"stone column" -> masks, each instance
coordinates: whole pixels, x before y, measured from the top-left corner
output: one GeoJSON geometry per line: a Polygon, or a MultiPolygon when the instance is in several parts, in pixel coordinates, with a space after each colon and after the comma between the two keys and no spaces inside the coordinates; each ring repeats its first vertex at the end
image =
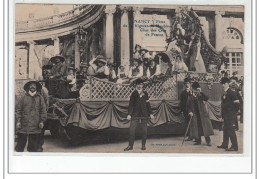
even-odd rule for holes
{"type": "Polygon", "coordinates": [[[116,9],[116,5],[107,5],[105,10],[106,16],[105,34],[105,54],[107,58],[111,58],[112,61],[114,61],[114,33],[113,14],[115,13],[116,9]]]}
{"type": "Polygon", "coordinates": [[[52,37],[52,39],[54,42],[54,55],[56,55],[60,53],[60,49],[58,48],[60,48],[59,41],[59,37],[55,36],[56,37],[52,37]]]}
{"type": "Polygon", "coordinates": [[[222,15],[224,15],[224,12],[220,11],[215,11],[215,32],[216,36],[215,47],[217,51],[221,51],[223,47],[223,40],[222,33],[224,30],[222,26],[222,15]]]}
{"type": "Polygon", "coordinates": [[[29,45],[29,64],[28,62],[29,68],[29,79],[34,79],[34,75],[35,69],[34,71],[36,63],[35,62],[35,54],[34,50],[35,42],[33,41],[29,41],[27,42],[29,45]]]}
{"type": "Polygon", "coordinates": [[[28,74],[29,79],[39,80],[40,77],[42,77],[42,69],[41,62],[42,61],[39,61],[43,59],[37,59],[41,57],[37,57],[34,50],[35,48],[35,42],[32,40],[27,42],[29,45],[29,65],[28,63],[29,67],[29,76],[28,74]]]}
{"type": "Polygon", "coordinates": [[[130,65],[130,49],[129,32],[129,28],[128,11],[130,9],[126,8],[128,7],[120,6],[121,12],[122,13],[121,20],[121,53],[121,64],[126,66],[126,67],[130,65]]]}
{"type": "MultiPolygon", "coordinates": [[[[139,27],[135,27],[133,23],[133,49],[134,49],[136,44],[142,45],[141,44],[141,40],[142,40],[141,38],[140,29],[139,27]]],[[[137,20],[142,19],[141,16],[141,11],[143,11],[143,8],[137,7],[133,7],[133,17],[134,21],[137,20]]]]}

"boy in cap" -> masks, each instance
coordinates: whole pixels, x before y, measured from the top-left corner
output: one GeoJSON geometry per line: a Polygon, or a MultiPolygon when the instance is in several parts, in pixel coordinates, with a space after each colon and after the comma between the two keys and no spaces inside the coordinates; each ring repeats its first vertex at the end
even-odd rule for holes
{"type": "Polygon", "coordinates": [[[222,148],[226,150],[227,151],[238,151],[238,146],[237,139],[235,131],[234,124],[235,120],[237,120],[237,114],[239,103],[239,101],[236,92],[231,90],[229,86],[229,84],[230,80],[228,78],[224,77],[221,79],[221,83],[223,87],[224,93],[222,97],[221,106],[222,118],[224,119],[223,136],[223,141],[221,145],[217,146],[218,148],[222,148]],[[232,144],[230,148],[228,148],[229,139],[230,139],[232,144]]]}
{"type": "Polygon", "coordinates": [[[27,150],[30,152],[38,152],[38,149],[41,131],[44,126],[44,121],[46,121],[47,117],[46,105],[44,100],[42,96],[37,92],[41,90],[41,85],[39,82],[35,81],[29,81],[31,82],[27,82],[24,86],[24,91],[25,89],[26,93],[20,100],[16,108],[15,114],[16,116],[17,139],[17,144],[15,148],[16,152],[23,152],[28,138],[28,145],[27,150]]]}
{"type": "Polygon", "coordinates": [[[131,94],[130,99],[128,113],[127,119],[131,121],[129,131],[129,143],[128,147],[123,150],[126,151],[133,150],[134,141],[135,137],[135,132],[138,122],[141,126],[142,142],[142,150],[146,150],[145,144],[146,146],[147,130],[147,124],[148,118],[154,119],[154,117],[152,114],[151,106],[150,105],[148,93],[142,88],[144,87],[143,80],[139,79],[135,80],[136,86],[136,90],[131,94]]]}

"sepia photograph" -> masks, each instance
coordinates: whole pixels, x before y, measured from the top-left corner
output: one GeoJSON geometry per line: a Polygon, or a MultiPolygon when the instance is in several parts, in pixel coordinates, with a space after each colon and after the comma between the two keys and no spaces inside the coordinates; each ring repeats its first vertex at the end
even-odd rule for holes
{"type": "Polygon", "coordinates": [[[14,92],[15,106],[13,111],[15,115],[13,147],[16,156],[24,152],[61,153],[170,153],[179,154],[183,153],[196,154],[243,154],[243,148],[244,64],[244,34],[245,30],[244,5],[199,5],[107,4],[50,4],[16,3],[14,11],[14,45],[15,67],[14,92]]]}

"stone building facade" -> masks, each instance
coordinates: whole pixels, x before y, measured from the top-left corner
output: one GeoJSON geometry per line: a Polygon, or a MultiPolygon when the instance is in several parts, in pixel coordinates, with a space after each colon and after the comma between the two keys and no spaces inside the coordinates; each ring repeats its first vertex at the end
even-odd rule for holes
{"type": "MultiPolygon", "coordinates": [[[[148,39],[145,27],[146,23],[161,23],[166,29],[166,34],[170,32],[166,28],[172,26],[174,14],[182,7],[171,5],[167,6],[151,5],[82,5],[75,6],[73,10],[63,13],[40,19],[30,19],[27,21],[15,21],[15,76],[16,84],[22,83],[23,80],[38,79],[42,76],[42,66],[48,64],[50,58],[56,54],[62,54],[66,59],[65,63],[76,68],[80,68],[80,63],[89,61],[96,56],[100,54],[109,58],[118,65],[122,64],[129,65],[129,61],[133,56],[135,44],[138,44],[147,49],[153,51],[165,51],[166,47],[165,34],[159,33],[150,33],[148,39]]],[[[188,8],[192,8],[198,15],[205,33],[210,43],[217,51],[221,51],[225,47],[228,60],[227,68],[231,73],[237,70],[239,75],[243,76],[244,56],[243,58],[244,44],[244,10],[243,6],[193,6],[188,8]]]]}

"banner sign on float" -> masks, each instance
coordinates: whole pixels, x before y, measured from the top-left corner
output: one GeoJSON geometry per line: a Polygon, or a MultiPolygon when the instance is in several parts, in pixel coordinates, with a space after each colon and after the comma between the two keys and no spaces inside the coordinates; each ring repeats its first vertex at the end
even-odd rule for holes
{"type": "Polygon", "coordinates": [[[166,51],[167,46],[166,39],[170,34],[171,27],[170,22],[166,15],[147,15],[139,14],[134,16],[134,46],[137,44],[146,49],[150,51],[166,51]]]}

